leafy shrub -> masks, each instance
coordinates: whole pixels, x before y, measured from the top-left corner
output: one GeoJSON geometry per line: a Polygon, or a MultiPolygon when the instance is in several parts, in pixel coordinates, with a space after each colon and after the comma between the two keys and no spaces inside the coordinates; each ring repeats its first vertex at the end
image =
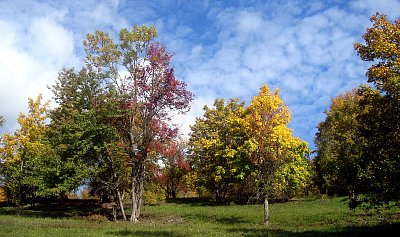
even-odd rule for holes
{"type": "Polygon", "coordinates": [[[161,185],[156,183],[151,183],[143,193],[143,201],[145,205],[158,205],[165,201],[166,195],[165,190],[161,185]]]}
{"type": "Polygon", "coordinates": [[[108,220],[108,218],[102,215],[96,214],[92,214],[94,215],[90,215],[85,218],[88,220],[88,221],[101,223],[102,222],[107,222],[108,220]]]}

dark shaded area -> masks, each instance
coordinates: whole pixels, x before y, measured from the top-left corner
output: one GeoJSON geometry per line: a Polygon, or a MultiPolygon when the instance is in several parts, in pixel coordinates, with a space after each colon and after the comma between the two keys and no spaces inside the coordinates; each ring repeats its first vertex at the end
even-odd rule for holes
{"type": "MultiPolygon", "coordinates": [[[[169,203],[182,204],[186,204],[194,206],[222,206],[229,205],[233,203],[237,205],[260,204],[264,203],[264,199],[250,198],[245,197],[241,198],[231,199],[227,199],[223,201],[216,201],[212,198],[204,198],[193,197],[189,198],[179,198],[171,199],[173,198],[166,199],[166,202],[169,203]]],[[[287,202],[296,201],[298,200],[284,199],[268,199],[268,200],[270,204],[277,203],[283,203],[287,202]]]]}
{"type": "Polygon", "coordinates": [[[400,223],[395,223],[393,224],[384,224],[377,226],[370,227],[366,226],[362,226],[346,227],[340,229],[333,232],[315,231],[295,232],[282,230],[278,229],[261,229],[239,228],[228,229],[229,232],[234,232],[241,236],[246,237],[262,237],[266,236],[283,237],[308,237],[319,236],[330,237],[343,236],[347,237],[354,236],[366,237],[373,236],[399,236],[400,230],[400,223]]]}
{"type": "Polygon", "coordinates": [[[251,222],[247,220],[245,220],[241,217],[239,217],[232,215],[227,217],[223,217],[216,215],[206,214],[208,213],[201,214],[197,213],[195,214],[187,214],[183,215],[184,217],[184,219],[189,219],[198,220],[202,221],[207,222],[217,223],[225,225],[233,225],[237,224],[248,223],[250,224],[251,222]]]}
{"type": "MultiPolygon", "coordinates": [[[[110,210],[103,209],[100,202],[95,199],[73,199],[69,200],[63,200],[62,202],[44,203],[37,204],[34,206],[28,206],[21,209],[20,214],[21,216],[32,217],[64,218],[79,217],[84,217],[92,215],[101,215],[106,217],[111,220],[112,219],[112,215],[110,210]]],[[[0,208],[0,214],[7,215],[16,215],[16,209],[12,207],[8,208],[0,208]]],[[[1,203],[0,207],[7,207],[6,203],[1,203]]]]}
{"type": "Polygon", "coordinates": [[[132,236],[151,237],[163,237],[167,236],[172,237],[182,237],[184,236],[170,231],[152,231],[132,230],[122,230],[124,231],[120,231],[108,232],[107,235],[116,236],[132,236]]]}
{"type": "Polygon", "coordinates": [[[218,203],[213,200],[210,198],[199,198],[193,197],[195,198],[184,198],[166,199],[167,204],[168,203],[181,204],[186,204],[194,206],[211,206],[226,205],[224,204],[218,203]]]}

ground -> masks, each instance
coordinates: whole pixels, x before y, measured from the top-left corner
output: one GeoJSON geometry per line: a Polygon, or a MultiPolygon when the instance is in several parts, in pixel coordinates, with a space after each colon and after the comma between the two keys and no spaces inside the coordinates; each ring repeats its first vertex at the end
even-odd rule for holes
{"type": "Polygon", "coordinates": [[[106,220],[107,213],[92,202],[72,202],[61,205],[44,205],[33,208],[25,208],[19,217],[15,216],[12,207],[0,207],[0,236],[143,236],[147,237],[170,236],[174,237],[189,236],[243,236],[247,237],[268,236],[291,236],[295,237],[310,236],[397,236],[400,231],[400,209],[383,210],[380,214],[373,212],[368,213],[362,210],[349,211],[346,198],[324,198],[316,197],[282,203],[270,204],[271,218],[270,224],[266,227],[262,222],[263,210],[261,205],[217,205],[207,202],[186,201],[167,203],[156,206],[144,206],[141,220],[139,224],[125,223],[121,221],[113,222],[106,220]]]}

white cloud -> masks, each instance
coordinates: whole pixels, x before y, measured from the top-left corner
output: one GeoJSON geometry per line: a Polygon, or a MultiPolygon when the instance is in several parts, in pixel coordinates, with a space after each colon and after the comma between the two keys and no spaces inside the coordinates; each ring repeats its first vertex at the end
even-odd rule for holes
{"type": "Polygon", "coordinates": [[[68,30],[58,22],[64,19],[65,11],[51,11],[48,15],[39,17],[31,16],[31,21],[27,25],[24,19],[14,16],[7,19],[0,19],[0,94],[1,107],[0,114],[5,116],[6,122],[3,132],[11,131],[18,127],[16,118],[20,112],[27,113],[27,101],[28,97],[35,98],[40,92],[46,100],[51,98],[50,92],[46,86],[53,84],[57,77],[58,71],[65,65],[69,67],[80,63],[74,53],[74,41],[72,32],[68,30]]]}
{"type": "MultiPolygon", "coordinates": [[[[295,134],[312,143],[318,119],[323,118],[323,110],[329,105],[329,98],[336,96],[341,92],[356,86],[364,80],[364,68],[355,54],[353,47],[355,40],[354,31],[360,32],[364,29],[355,29],[351,27],[361,25],[358,21],[360,16],[336,7],[324,9],[321,5],[307,17],[288,22],[282,21],[279,15],[264,20],[263,13],[257,10],[246,10],[230,8],[222,10],[216,14],[219,27],[218,40],[212,48],[214,53],[200,61],[191,62],[185,66],[192,69],[184,71],[189,84],[194,87],[195,93],[206,94],[210,96],[227,98],[238,97],[250,102],[252,95],[256,95],[261,83],[266,83],[272,88],[277,87],[281,88],[281,94],[293,112],[293,121],[290,125],[296,130],[295,134]],[[348,19],[350,26],[346,25],[348,19]]],[[[199,110],[195,110],[198,114],[192,113],[188,116],[201,116],[203,112],[199,110]]],[[[292,7],[293,16],[300,13],[292,7]]],[[[203,45],[203,51],[208,49],[203,45]]]]}
{"type": "Polygon", "coordinates": [[[122,28],[127,28],[129,25],[125,19],[119,16],[117,10],[118,12],[119,1],[112,1],[111,3],[109,2],[99,2],[95,4],[92,7],[94,8],[84,8],[83,12],[84,12],[91,21],[99,26],[101,25],[105,26],[109,25],[113,27],[115,29],[113,30],[118,30],[122,28]]]}
{"type": "Polygon", "coordinates": [[[293,112],[293,121],[291,125],[296,135],[312,142],[318,120],[323,119],[323,110],[331,103],[328,99],[365,81],[366,64],[359,60],[353,48],[353,42],[359,41],[369,23],[368,18],[377,11],[388,14],[390,19],[400,16],[400,2],[395,0],[368,0],[327,2],[318,0],[310,1],[293,0],[282,3],[282,1],[228,3],[205,1],[200,4],[194,4],[193,12],[189,13],[179,8],[185,5],[185,9],[191,9],[187,2],[178,2],[172,5],[166,1],[142,1],[128,2],[115,0],[111,1],[60,2],[32,1],[17,1],[0,2],[0,100],[9,102],[1,107],[0,114],[6,115],[8,128],[10,128],[18,113],[26,108],[27,96],[36,96],[39,91],[47,91],[46,85],[53,83],[62,65],[80,67],[83,54],[81,43],[86,33],[103,30],[116,37],[121,27],[130,27],[134,24],[156,24],[160,36],[159,40],[173,53],[177,78],[184,79],[196,96],[192,109],[187,116],[177,120],[185,132],[189,131],[188,124],[193,123],[195,117],[203,114],[202,108],[205,104],[212,105],[215,98],[226,98],[239,97],[250,103],[251,95],[257,95],[261,83],[267,83],[271,88],[280,87],[282,96],[293,112]],[[192,22],[188,22],[192,16],[197,18],[192,22]]]}
{"type": "Polygon", "coordinates": [[[238,16],[238,22],[237,27],[238,25],[238,31],[239,31],[243,33],[256,33],[261,31],[264,27],[263,28],[264,23],[262,17],[263,16],[259,13],[250,12],[244,11],[245,12],[240,12],[238,16]]]}
{"type": "Polygon", "coordinates": [[[46,17],[43,17],[34,19],[29,30],[29,35],[30,39],[29,50],[33,57],[44,60],[48,63],[53,64],[60,67],[63,65],[68,64],[75,60],[74,55],[73,33],[60,25],[54,19],[46,17]]]}
{"type": "Polygon", "coordinates": [[[397,0],[382,0],[378,1],[374,0],[356,0],[358,1],[354,1],[350,2],[350,6],[351,6],[353,10],[364,12],[366,13],[367,17],[378,12],[385,14],[388,14],[390,18],[396,17],[397,18],[400,14],[400,2],[397,0]]]}
{"type": "Polygon", "coordinates": [[[202,117],[203,113],[204,113],[203,109],[205,105],[211,107],[215,101],[215,97],[211,96],[199,96],[192,102],[191,106],[191,110],[187,113],[188,114],[175,116],[174,121],[175,125],[176,124],[179,129],[180,135],[184,137],[184,138],[188,138],[188,134],[190,133],[190,125],[194,124],[197,117],[202,117]]]}

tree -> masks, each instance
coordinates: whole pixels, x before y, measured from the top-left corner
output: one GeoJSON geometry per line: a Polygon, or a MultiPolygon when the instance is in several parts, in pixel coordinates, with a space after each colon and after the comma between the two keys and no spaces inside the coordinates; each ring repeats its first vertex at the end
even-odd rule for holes
{"type": "Polygon", "coordinates": [[[72,69],[62,69],[55,84],[51,87],[55,100],[59,106],[51,111],[50,115],[49,136],[61,159],[62,168],[53,177],[54,182],[53,186],[65,191],[77,188],[90,178],[89,185],[93,194],[98,194],[102,202],[116,201],[124,219],[126,219],[122,198],[127,185],[127,157],[125,153],[116,128],[119,124],[115,120],[120,111],[119,105],[113,97],[116,92],[111,88],[105,90],[96,74],[84,68],[77,73],[72,69]]]}
{"type": "Polygon", "coordinates": [[[9,133],[4,134],[1,140],[0,154],[1,174],[4,178],[5,186],[8,198],[16,205],[18,215],[20,206],[29,199],[34,199],[44,188],[40,177],[41,172],[40,167],[51,154],[51,148],[46,141],[45,133],[46,131],[45,122],[46,124],[48,102],[42,103],[42,96],[40,94],[35,100],[28,98],[29,112],[27,115],[21,113],[18,118],[18,122],[21,127],[15,131],[13,135],[9,133]]]}
{"type": "Polygon", "coordinates": [[[400,80],[399,76],[400,64],[400,50],[399,46],[400,42],[400,19],[396,20],[393,24],[388,21],[385,15],[377,13],[371,17],[371,22],[373,22],[373,27],[367,29],[367,32],[362,36],[366,44],[356,43],[354,45],[355,49],[362,60],[376,62],[367,71],[368,82],[373,84],[382,94],[390,97],[398,103],[400,92],[400,80]]]}
{"type": "Polygon", "coordinates": [[[365,108],[360,116],[360,132],[365,141],[362,151],[361,167],[363,171],[363,191],[366,195],[361,201],[372,207],[378,207],[385,204],[388,205],[390,201],[398,201],[400,198],[400,186],[398,181],[400,177],[399,166],[400,168],[400,154],[399,150],[400,144],[400,49],[400,19],[397,19],[393,24],[388,21],[385,15],[377,13],[370,18],[373,25],[363,36],[364,40],[364,44],[358,43],[354,45],[357,52],[362,60],[374,62],[367,72],[368,82],[372,83],[376,89],[369,87],[363,87],[359,90],[362,95],[361,105],[365,108]]]}
{"type": "Polygon", "coordinates": [[[310,185],[312,184],[311,179],[313,175],[312,168],[309,161],[305,155],[308,153],[308,149],[303,142],[303,146],[299,146],[299,151],[294,154],[293,160],[289,162],[284,164],[276,170],[274,179],[272,182],[273,188],[273,192],[272,194],[274,198],[284,200],[288,200],[293,197],[306,194],[310,185]]]}
{"type": "Polygon", "coordinates": [[[363,197],[359,203],[368,208],[378,208],[384,205],[390,206],[390,201],[395,201],[399,206],[400,194],[400,186],[398,182],[400,175],[399,169],[400,165],[399,149],[400,145],[399,139],[400,123],[400,110],[399,104],[394,102],[390,96],[383,95],[377,90],[370,87],[364,87],[359,91],[364,96],[360,103],[364,109],[360,115],[360,133],[364,141],[362,149],[362,157],[360,165],[363,172],[361,177],[363,197]]]}
{"type": "MultiPolygon", "coordinates": [[[[3,187],[3,177],[1,177],[1,169],[0,171],[0,202],[1,202],[6,200],[6,196],[5,191],[3,187]]],[[[5,121],[4,117],[0,115],[0,129],[2,128],[5,122],[5,121]]],[[[1,137],[0,139],[0,144],[1,142],[1,137]]]]}
{"type": "Polygon", "coordinates": [[[124,221],[128,221],[127,220],[124,207],[123,202],[124,191],[128,190],[129,179],[127,175],[129,172],[128,168],[129,166],[129,158],[119,144],[109,143],[111,144],[106,145],[104,151],[100,153],[98,158],[94,172],[90,180],[89,187],[90,185],[91,194],[99,196],[102,202],[116,201],[117,204],[120,210],[124,221]]]}
{"type": "Polygon", "coordinates": [[[124,29],[119,32],[119,43],[115,44],[108,34],[98,31],[93,34],[88,34],[84,43],[86,54],[86,68],[97,75],[104,89],[113,91],[112,99],[119,103],[119,111],[116,117],[118,132],[129,160],[131,171],[130,175],[131,189],[131,200],[132,210],[130,221],[134,222],[138,221],[142,201],[146,164],[151,163],[154,156],[148,155],[157,148],[156,143],[160,142],[165,139],[169,139],[176,134],[176,130],[168,123],[174,111],[184,113],[188,110],[192,95],[186,88],[186,84],[176,79],[174,75],[174,71],[170,64],[171,55],[158,43],[152,41],[157,36],[155,27],[136,26],[130,31],[124,29]]]}
{"type": "Polygon", "coordinates": [[[4,117],[0,115],[0,128],[4,125],[5,121],[4,117]]]}
{"type": "Polygon", "coordinates": [[[258,95],[253,97],[251,103],[247,109],[248,110],[246,120],[251,132],[250,140],[248,141],[248,145],[250,153],[250,159],[253,166],[257,173],[257,178],[259,186],[259,196],[264,197],[265,202],[264,219],[264,223],[268,224],[269,219],[268,200],[271,196],[273,192],[273,182],[276,172],[281,166],[290,161],[299,155],[304,157],[308,152],[307,144],[292,135],[292,130],[287,127],[290,121],[290,113],[288,108],[279,96],[279,89],[271,93],[267,85],[261,85],[258,95]]]}
{"type": "Polygon", "coordinates": [[[86,102],[76,91],[81,90],[79,80],[83,80],[82,73],[78,75],[74,73],[73,69],[62,69],[58,76],[55,84],[50,88],[53,93],[55,101],[59,106],[50,111],[50,121],[48,134],[52,145],[60,158],[60,163],[63,163],[62,168],[55,172],[53,176],[48,179],[54,189],[61,194],[75,189],[79,186],[83,184],[85,179],[89,178],[89,169],[83,157],[90,157],[88,150],[91,149],[90,143],[87,138],[89,137],[85,131],[90,125],[91,120],[86,118],[86,114],[87,108],[80,105],[80,103],[90,103],[90,99],[86,102]]]}
{"type": "Polygon", "coordinates": [[[160,178],[166,189],[166,194],[167,198],[171,198],[176,199],[178,190],[185,184],[183,183],[185,175],[189,173],[191,169],[187,160],[186,153],[186,148],[187,146],[185,141],[172,141],[165,144],[163,150],[162,156],[163,166],[164,166],[161,170],[160,178]]]}
{"type": "Polygon", "coordinates": [[[321,182],[324,186],[319,187],[329,194],[349,195],[351,199],[350,205],[353,206],[356,204],[357,197],[360,191],[360,182],[361,172],[360,161],[363,143],[363,140],[360,134],[360,130],[359,117],[362,112],[362,108],[360,102],[362,98],[358,93],[356,89],[336,97],[331,100],[330,109],[325,111],[326,116],[325,120],[318,125],[318,131],[316,135],[315,142],[318,154],[313,165],[317,165],[322,178],[321,182]]]}
{"type": "Polygon", "coordinates": [[[52,145],[60,158],[61,167],[49,180],[54,188],[61,194],[76,189],[86,181],[90,176],[96,163],[100,153],[104,151],[106,143],[112,138],[112,129],[101,123],[102,119],[106,117],[109,113],[104,110],[94,110],[94,105],[96,101],[100,101],[100,87],[99,82],[93,79],[93,75],[83,69],[79,73],[75,73],[73,69],[63,69],[59,74],[55,84],[50,88],[53,93],[55,101],[59,106],[50,111],[50,121],[48,133],[49,139],[52,145]]]}
{"type": "Polygon", "coordinates": [[[191,127],[190,144],[193,163],[195,171],[199,180],[199,184],[204,185],[214,193],[217,202],[224,201],[226,196],[233,186],[243,180],[247,174],[250,174],[250,165],[248,157],[248,153],[245,144],[248,139],[248,132],[245,126],[245,113],[244,102],[239,103],[238,99],[231,99],[226,102],[222,99],[216,99],[212,108],[204,107],[204,114],[202,118],[197,118],[195,124],[191,127]]]}

